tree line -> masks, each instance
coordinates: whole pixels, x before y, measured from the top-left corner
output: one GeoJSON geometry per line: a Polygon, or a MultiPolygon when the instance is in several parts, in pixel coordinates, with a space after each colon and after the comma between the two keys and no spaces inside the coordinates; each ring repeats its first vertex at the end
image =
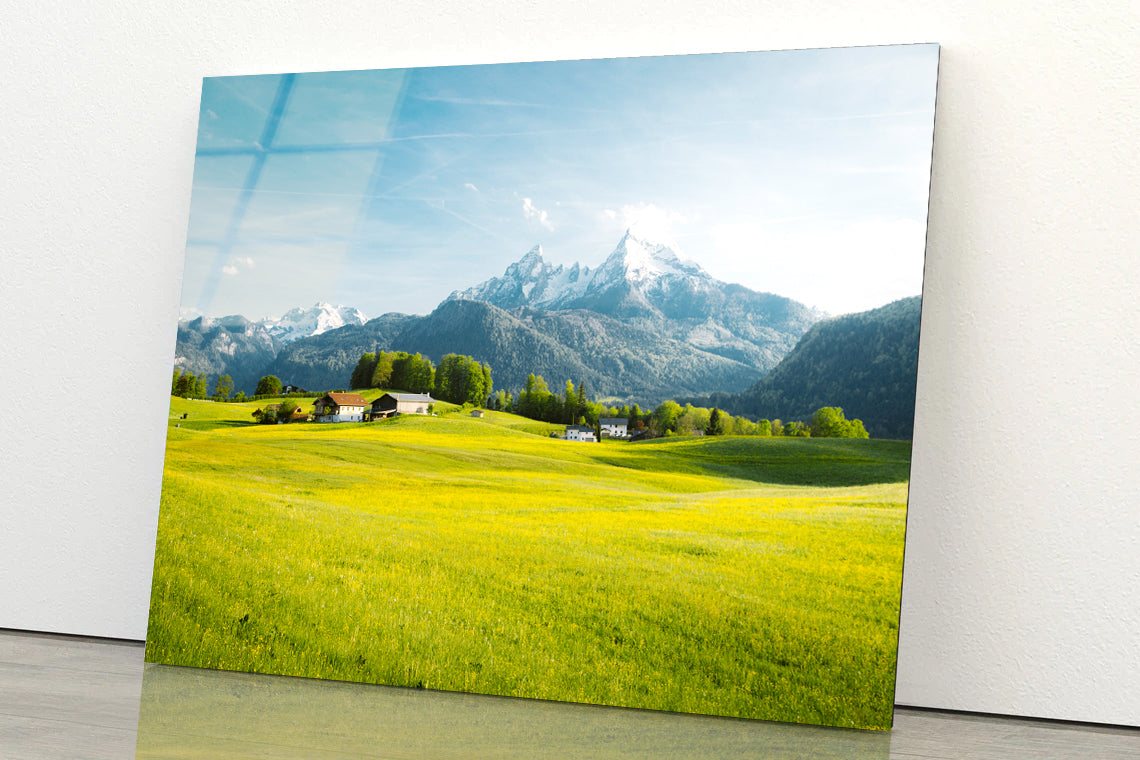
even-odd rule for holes
{"type": "Polygon", "coordinates": [[[649,416],[647,424],[648,435],[652,437],[666,437],[674,435],[729,435],[775,437],[830,437],[869,438],[861,420],[847,420],[840,407],[823,407],[817,410],[810,421],[767,419],[763,418],[754,422],[744,416],[734,416],[718,408],[696,407],[689,403],[683,407],[675,401],[669,400],[658,405],[649,416]]]}
{"type": "MultiPolygon", "coordinates": [[[[516,395],[505,389],[494,391],[490,366],[469,356],[446,354],[437,368],[428,357],[399,351],[363,353],[350,377],[351,389],[394,388],[413,393],[427,393],[440,400],[510,412],[535,420],[558,424],[585,425],[599,429],[602,417],[626,418],[629,434],[656,438],[680,435],[716,435],[869,438],[861,419],[847,419],[841,407],[820,407],[809,421],[770,419],[751,420],[743,416],[734,416],[718,407],[707,408],[666,400],[647,413],[636,404],[605,405],[589,397],[585,381],[576,385],[568,378],[560,394],[551,391],[543,377],[530,372],[523,388],[516,395]]],[[[172,379],[172,395],[190,398],[206,398],[206,375],[198,376],[176,367],[172,379]]],[[[282,382],[275,376],[262,377],[251,400],[281,395],[282,382]]],[[[213,399],[228,401],[234,385],[229,375],[223,375],[216,380],[213,399]]],[[[283,405],[273,414],[254,412],[260,423],[290,418],[297,404],[283,405]]],[[[233,397],[234,401],[248,400],[242,391],[233,397]]]]}
{"type": "Polygon", "coordinates": [[[568,379],[561,394],[552,392],[541,375],[530,373],[523,388],[515,397],[505,390],[497,391],[489,401],[490,408],[512,412],[535,420],[569,425],[580,424],[598,428],[602,417],[625,418],[630,435],[643,434],[647,437],[665,437],[677,435],[714,435],[869,438],[861,420],[847,420],[840,407],[821,407],[808,422],[761,419],[755,422],[745,417],[732,415],[718,408],[696,407],[689,403],[683,407],[674,400],[664,401],[651,411],[644,413],[638,405],[607,406],[590,399],[584,382],[576,386],[568,379]]]}
{"type": "Polygon", "coordinates": [[[597,402],[590,398],[584,380],[576,387],[571,379],[566,380],[562,393],[553,393],[542,376],[530,372],[522,389],[516,396],[505,390],[501,390],[494,394],[490,401],[490,408],[511,412],[533,419],[546,422],[571,425],[576,424],[598,427],[602,417],[619,417],[628,419],[631,431],[636,424],[638,430],[644,429],[643,415],[639,405],[608,406],[597,402]]]}
{"type": "MultiPolygon", "coordinates": [[[[173,373],[171,391],[172,396],[197,399],[207,398],[208,377],[206,374],[196,375],[180,367],[175,367],[173,373]]],[[[226,374],[218,377],[215,381],[213,395],[208,397],[218,400],[229,400],[234,388],[234,381],[230,375],[226,374]]],[[[240,391],[234,397],[233,401],[241,401],[246,399],[245,393],[240,391]]]]}

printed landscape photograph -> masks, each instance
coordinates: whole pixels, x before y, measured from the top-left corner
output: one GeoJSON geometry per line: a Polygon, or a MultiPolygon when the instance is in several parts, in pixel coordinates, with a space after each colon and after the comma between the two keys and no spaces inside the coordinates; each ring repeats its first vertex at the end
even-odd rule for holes
{"type": "Polygon", "coordinates": [[[938,45],[893,46],[207,78],[203,80],[146,649],[147,662],[409,687],[869,729],[891,727],[918,353],[938,45]]]}

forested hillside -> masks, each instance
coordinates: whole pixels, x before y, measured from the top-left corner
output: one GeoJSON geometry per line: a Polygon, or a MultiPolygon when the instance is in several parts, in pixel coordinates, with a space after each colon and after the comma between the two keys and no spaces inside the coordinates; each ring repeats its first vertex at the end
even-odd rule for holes
{"type": "Polygon", "coordinates": [[[736,414],[773,419],[808,419],[819,407],[832,406],[842,407],[847,418],[861,418],[872,437],[906,439],[912,437],[921,309],[921,296],[900,300],[870,311],[828,319],[814,325],[803,337],[792,352],[771,372],[746,391],[737,394],[717,393],[699,400],[736,414]]]}

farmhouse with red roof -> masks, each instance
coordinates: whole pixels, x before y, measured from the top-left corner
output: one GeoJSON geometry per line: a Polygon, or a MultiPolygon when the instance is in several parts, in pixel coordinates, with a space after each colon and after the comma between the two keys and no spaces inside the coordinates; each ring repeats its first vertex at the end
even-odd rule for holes
{"type": "Polygon", "coordinates": [[[347,393],[329,392],[316,401],[314,407],[314,419],[318,422],[363,422],[365,409],[369,408],[369,402],[357,393],[347,393]]]}

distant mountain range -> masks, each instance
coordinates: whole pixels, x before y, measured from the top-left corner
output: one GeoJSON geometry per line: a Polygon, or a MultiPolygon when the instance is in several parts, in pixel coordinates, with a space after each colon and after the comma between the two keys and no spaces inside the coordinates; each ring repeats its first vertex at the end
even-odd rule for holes
{"type": "Polygon", "coordinates": [[[359,309],[343,306],[334,306],[321,302],[308,309],[295,308],[287,312],[279,319],[265,318],[259,323],[266,328],[267,332],[282,343],[286,344],[298,339],[317,335],[349,325],[363,325],[368,319],[359,309]]]}
{"type": "Polygon", "coordinates": [[[491,365],[496,388],[521,388],[530,371],[543,376],[554,390],[570,378],[596,397],[635,401],[647,407],[667,398],[706,399],[734,413],[805,420],[820,405],[843,405],[848,417],[861,416],[874,436],[910,431],[901,419],[912,417],[919,300],[915,298],[868,313],[821,321],[825,315],[791,299],[719,281],[669,246],[627,232],[604,262],[597,267],[551,265],[537,245],[499,276],[452,294],[426,316],[391,313],[366,321],[359,309],[321,304],[255,323],[240,316],[185,321],[179,324],[176,363],[197,374],[231,374],[237,388],[251,393],[259,377],[272,373],[286,382],[316,391],[347,386],[360,354],[387,349],[424,354],[437,363],[447,353],[466,354],[491,365]],[[864,409],[905,395],[908,372],[910,411],[875,428],[864,409]],[[838,389],[862,387],[889,364],[891,381],[874,379],[875,389],[852,394],[838,389]],[[877,330],[883,332],[874,347],[863,338],[877,330]],[[856,367],[864,359],[880,369],[856,367]]]}
{"type": "Polygon", "coordinates": [[[202,317],[180,321],[178,328],[175,364],[197,375],[208,374],[212,383],[219,375],[228,374],[233,378],[236,389],[251,393],[265,369],[276,357],[282,347],[300,338],[318,335],[347,326],[364,324],[366,317],[358,309],[321,303],[307,309],[296,308],[287,312],[280,318],[267,318],[254,322],[239,314],[217,318],[202,317]]]}
{"type": "Polygon", "coordinates": [[[547,263],[536,246],[499,276],[452,294],[427,316],[390,313],[364,323],[358,311],[318,304],[319,313],[294,311],[279,319],[241,325],[241,335],[215,336],[209,331],[236,318],[180,324],[178,358],[190,371],[217,374],[240,363],[241,377],[230,371],[238,388],[249,390],[262,374],[275,374],[286,382],[312,389],[344,387],[361,353],[385,350],[420,352],[437,362],[447,353],[467,354],[492,365],[496,387],[521,388],[529,372],[542,375],[554,388],[568,379],[586,383],[590,394],[652,403],[678,395],[744,389],[778,363],[822,313],[790,299],[719,281],[671,248],[627,232],[606,260],[594,269],[576,264],[568,268],[547,263]],[[192,348],[217,346],[211,361],[192,348]]]}

